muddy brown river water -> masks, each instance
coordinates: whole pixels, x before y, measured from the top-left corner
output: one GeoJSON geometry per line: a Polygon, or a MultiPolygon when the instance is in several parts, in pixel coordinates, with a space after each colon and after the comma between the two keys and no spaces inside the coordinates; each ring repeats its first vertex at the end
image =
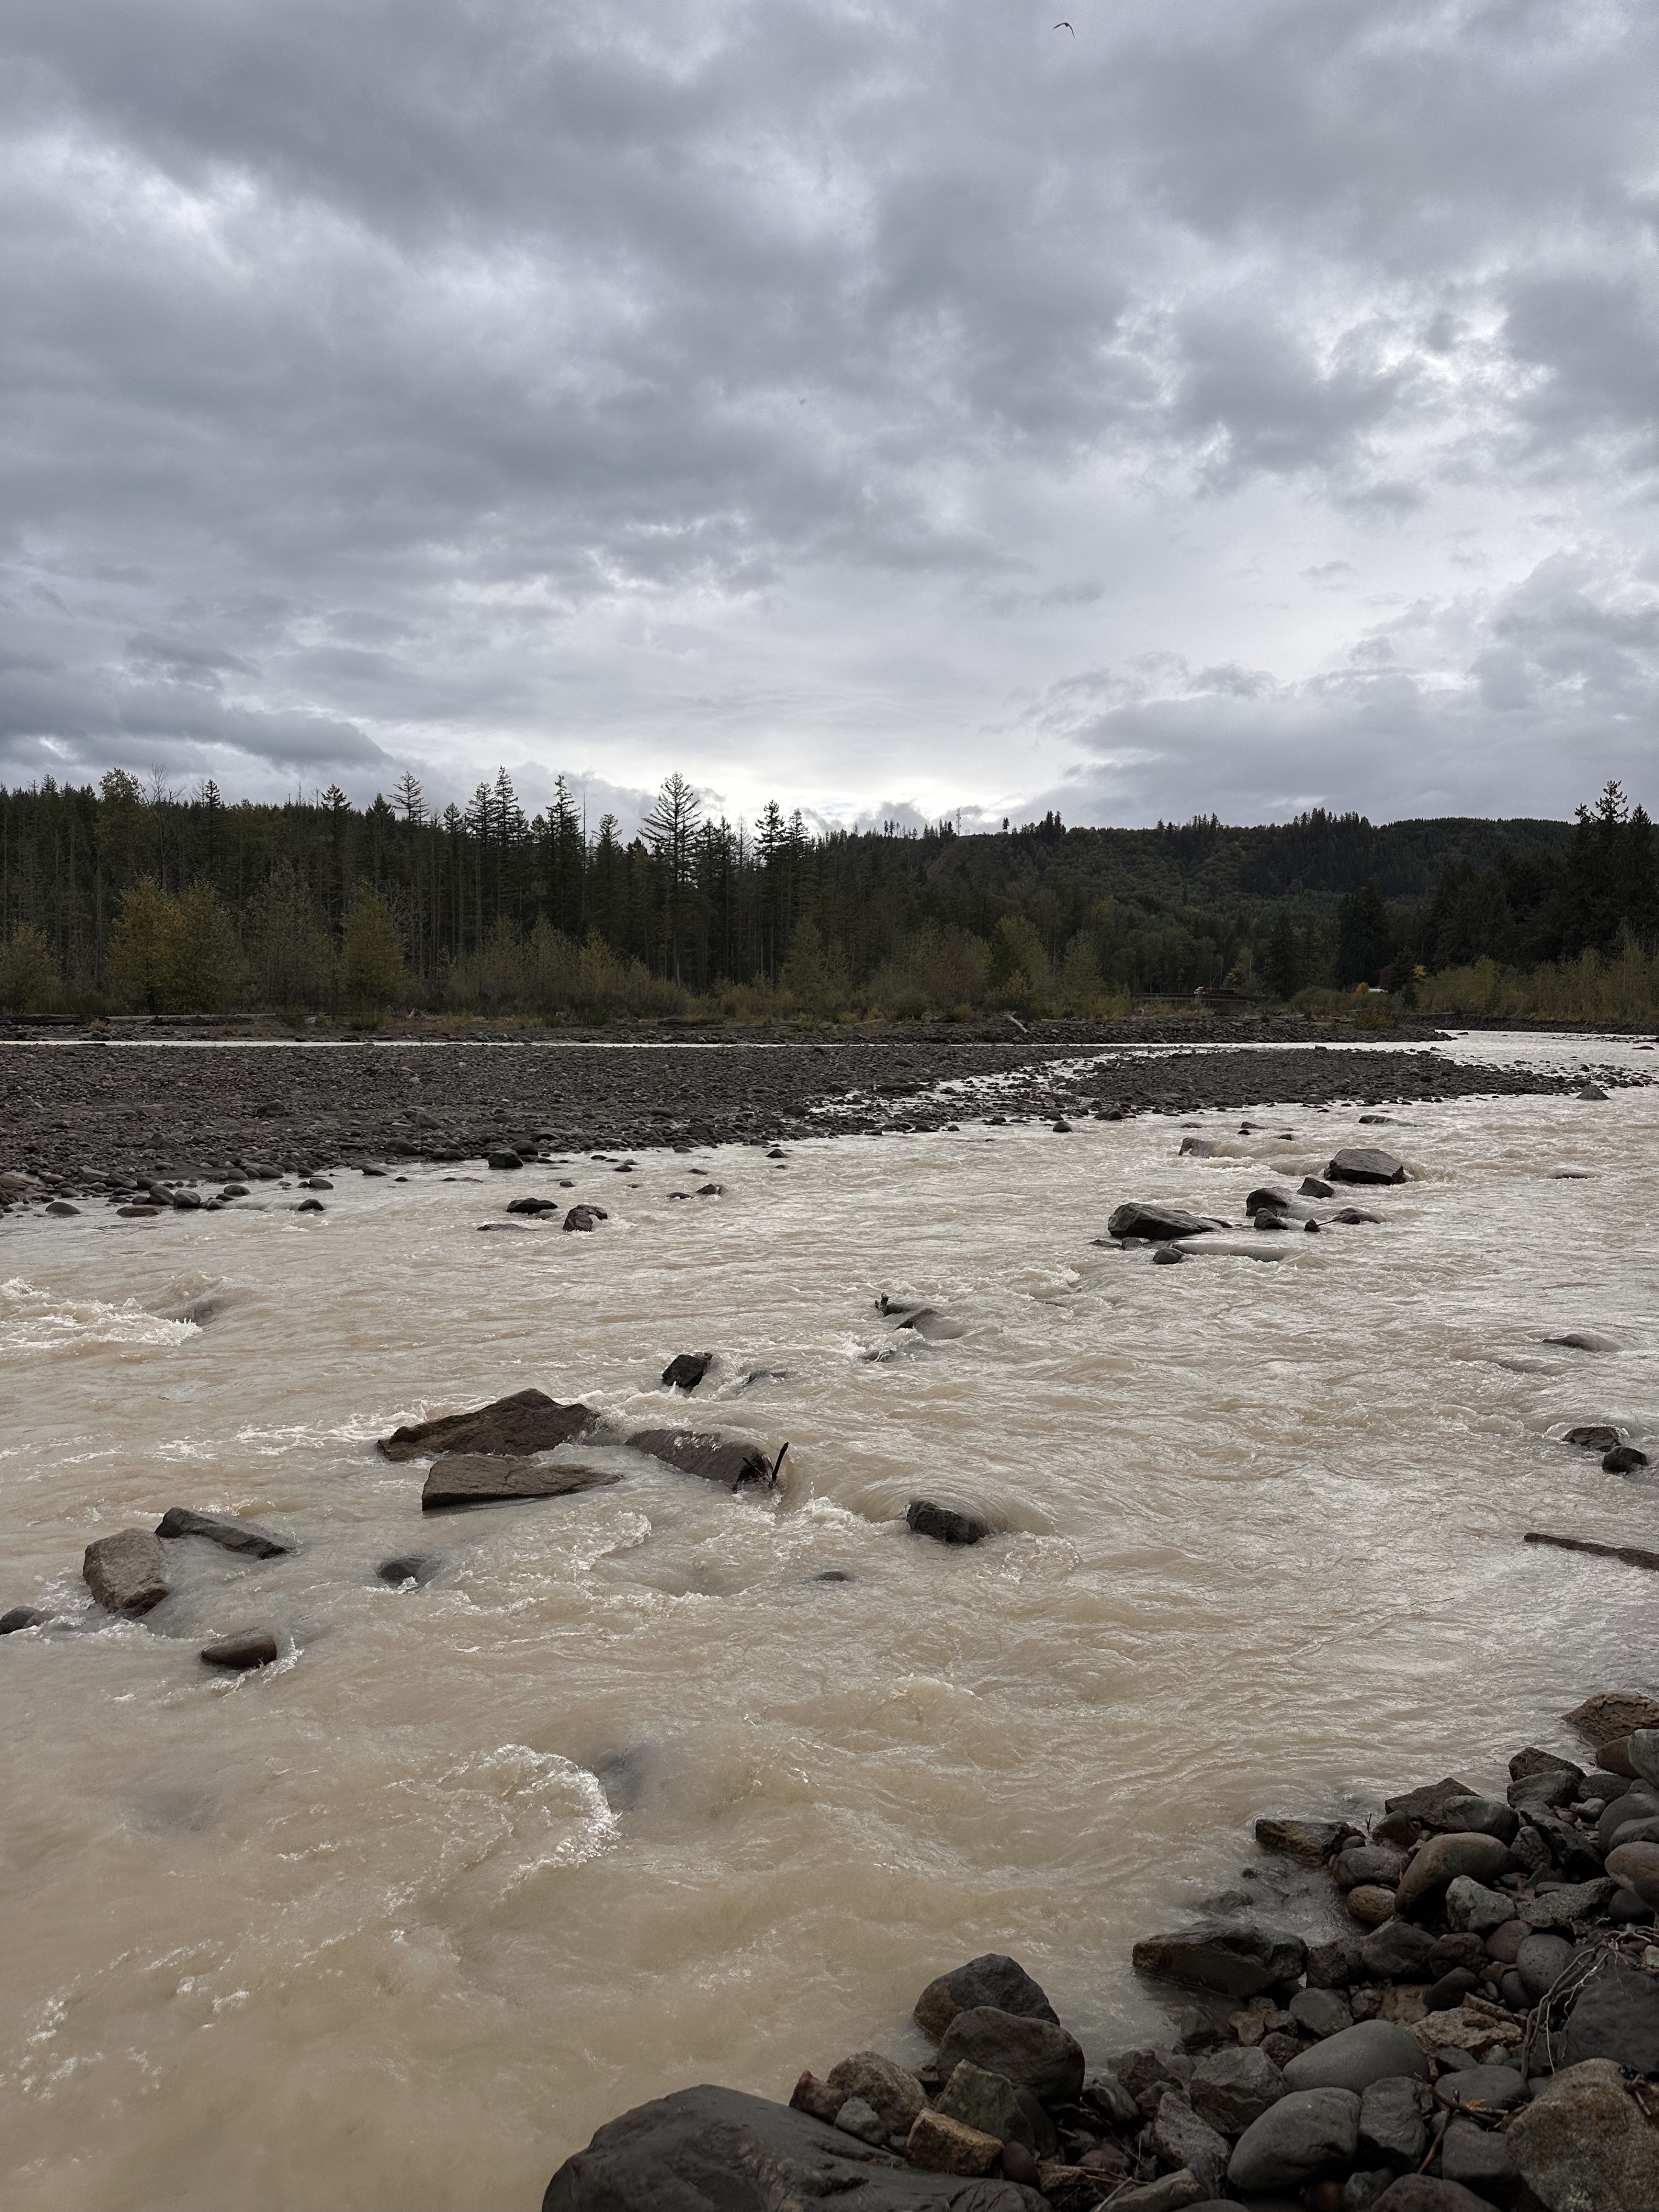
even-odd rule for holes
{"type": "MultiPolygon", "coordinates": [[[[1175,1121],[987,1128],[994,1096],[964,1091],[958,1132],[792,1143],[781,1165],[751,1147],[525,1170],[417,1169],[403,1183],[340,1174],[319,1217],[272,1185],[220,1214],[8,1221],[0,1275],[0,1604],[48,1605],[60,1623],[0,1642],[0,2163],[12,2212],[532,2212],[549,2173],[606,2117],[702,2079],[786,2097],[797,2073],[872,2044],[919,2056],[908,2007],[930,1976],[988,1948],[1019,1956],[1096,2057],[1138,2038],[1161,2016],[1127,1971],[1130,1942],[1237,1872],[1255,1813],[1340,1808],[1455,1768],[1474,1780],[1592,1688],[1655,1686],[1652,1580],[1615,1563],[1522,1547],[1527,1528],[1659,1545],[1659,1497],[1555,1439],[1574,1421],[1613,1420],[1659,1458],[1659,1096],[1634,1088],[1600,1103],[1535,1097],[1411,1106],[1381,1129],[1304,1108],[1201,1119],[1220,1156],[1182,1160],[1175,1121]],[[645,1424],[670,1406],[655,1378],[670,1354],[714,1347],[715,1371],[671,1417],[790,1448],[777,1498],[733,1497],[620,1451],[621,1486],[580,1497],[422,1518],[420,1465],[390,1465],[373,1445],[395,1422],[535,1384],[645,1424]],[[1382,1140],[1417,1179],[1359,1198],[1383,1223],[1271,1238],[1243,1232],[1176,1268],[1095,1242],[1120,1198],[1162,1197],[1238,1218],[1249,1187],[1322,1169],[1338,1143],[1382,1140]],[[174,1546],[175,1594],[141,1624],[100,1621],[78,1580],[83,1545],[177,1504],[248,1514],[293,1535],[295,1555],[260,1565],[174,1546]],[[608,1208],[599,1231],[478,1231],[514,1196],[542,1188],[608,1208]],[[1000,1533],[969,1552],[911,1537],[901,1516],[919,1492],[988,1510],[1000,1533]],[[285,1656],[262,1674],[216,1680],[196,1657],[211,1633],[272,1626],[285,1656]],[[376,1563],[414,1549],[440,1558],[425,1587],[386,1588],[376,1563]],[[918,1334],[874,1310],[879,1291],[924,1298],[941,1318],[918,1334]],[[158,1316],[207,1291],[217,1307],[203,1326],[158,1316]],[[1605,1339],[1600,1352],[1548,1344],[1567,1331],[1605,1339]]],[[[1577,1064],[1583,1041],[1483,1039],[1468,1050],[1577,1064]]]]}

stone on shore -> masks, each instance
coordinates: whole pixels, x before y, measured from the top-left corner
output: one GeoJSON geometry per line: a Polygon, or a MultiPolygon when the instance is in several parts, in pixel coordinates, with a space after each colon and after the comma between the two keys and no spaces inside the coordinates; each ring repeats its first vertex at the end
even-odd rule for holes
{"type": "Polygon", "coordinates": [[[1407,1178],[1407,1172],[1402,1162],[1377,1147],[1348,1147],[1337,1152],[1325,1171],[1327,1179],[1332,1183],[1370,1184],[1402,1184],[1407,1178]]]}
{"type": "Polygon", "coordinates": [[[1606,1863],[1607,1873],[1632,1892],[1648,1906],[1659,1908],[1659,1844],[1644,1841],[1629,1841],[1620,1844],[1609,1852],[1606,1863]]]}
{"type": "Polygon", "coordinates": [[[1040,2019],[1058,2025],[1058,2017],[1040,1985],[1011,1956],[988,1953],[931,1981],[916,2001],[913,2015],[923,2032],[937,2043],[958,2012],[988,2006],[1016,2016],[1040,2019]]]}
{"type": "Polygon", "coordinates": [[[97,1540],[85,1548],[82,1576],[94,1600],[107,1611],[130,1617],[142,1616],[163,1601],[169,1592],[165,1555],[160,1540],[149,1529],[127,1528],[97,1540]]]}
{"type": "Polygon", "coordinates": [[[1376,1882],[1358,1883],[1347,1893],[1346,1901],[1346,1908],[1352,1917],[1363,1925],[1375,1929],[1392,1921],[1395,1908],[1395,1893],[1390,1887],[1376,1882]]]}
{"type": "Polygon", "coordinates": [[[397,1462],[441,1453],[466,1453],[527,1456],[587,1434],[597,1425],[598,1417],[585,1404],[562,1404],[538,1389],[528,1389],[471,1410],[401,1426],[379,1443],[378,1449],[386,1458],[397,1462]]]}
{"type": "Polygon", "coordinates": [[[1233,2188],[1249,2194],[1284,2188],[1297,2188],[1351,2162],[1357,2147],[1361,2100],[1354,2091],[1339,2087],[1318,2087],[1290,2093],[1275,2103],[1246,2130],[1231,2153],[1226,2176],[1233,2188]]]}
{"type": "Polygon", "coordinates": [[[979,1517],[925,1498],[911,1499],[906,1511],[907,1524],[912,1532],[948,1545],[975,1545],[992,1534],[989,1523],[979,1517]]]}
{"type": "Polygon", "coordinates": [[[1559,2071],[1531,2104],[1511,2118],[1505,2133],[1510,2154],[1526,2184],[1551,2212],[1650,2212],[1659,2202],[1659,2130],[1646,2120],[1612,2060],[1596,2057],[1559,2071]]]}
{"type": "Polygon", "coordinates": [[[1151,1203],[1127,1202],[1114,1209],[1106,1225],[1109,1236],[1116,1238],[1137,1238],[1159,1242],[1210,1233],[1222,1224],[1175,1206],[1151,1203]]]}
{"type": "Polygon", "coordinates": [[[1447,1887],[1443,1908],[1448,1927],[1455,1931],[1485,1935],[1516,1915],[1513,1900],[1463,1875],[1455,1877],[1447,1887]]]}
{"type": "Polygon", "coordinates": [[[1421,2101],[1422,2085],[1413,2075],[1385,2075],[1369,2083],[1361,2094],[1358,2141],[1359,2155],[1373,2155],[1386,2164],[1415,2166],[1421,2160],[1428,2142],[1428,2128],[1421,2101]]]}
{"type": "MultiPolygon", "coordinates": [[[[916,2170],[805,2112],[739,2092],[706,2085],[682,2090],[628,2112],[599,2129],[587,2147],[566,2160],[551,2179],[543,2199],[543,2212],[742,2212],[834,2201],[855,2190],[860,2212],[939,2212],[953,2199],[955,2212],[969,2212],[963,2195],[941,2190],[937,2174],[916,2170]]],[[[1042,2212],[1042,2199],[1012,2183],[1002,2183],[975,2212],[1042,2212]]]]}
{"type": "Polygon", "coordinates": [[[175,1507],[168,1509],[156,1526],[155,1534],[164,1541],[191,1537],[202,1538],[229,1552],[262,1559],[288,1555],[295,1547],[262,1525],[234,1516],[175,1507]]]}
{"type": "Polygon", "coordinates": [[[619,1484],[623,1477],[615,1471],[581,1465],[484,1454],[451,1452],[434,1461],[424,1483],[421,1502],[423,1511],[568,1496],[619,1484]]]}
{"type": "Polygon", "coordinates": [[[1018,2088],[1029,2088],[1045,2104],[1074,2104],[1081,2090],[1086,2068],[1081,2047],[1065,2028],[1054,2022],[982,2006],[957,2012],[941,2037],[938,2063],[940,2074],[948,2079],[957,2064],[966,2059],[986,2071],[1002,2075],[1018,2088]]]}
{"type": "Polygon", "coordinates": [[[1134,1945],[1132,1955],[1134,1970],[1151,1978],[1169,1980],[1242,1999],[1251,1997],[1279,1983],[1297,1980],[1306,1968],[1306,1947],[1301,1938],[1248,1926],[1215,1923],[1142,1939],[1134,1945]]]}
{"type": "Polygon", "coordinates": [[[209,1666],[229,1671],[247,1671],[276,1662],[280,1652],[276,1637],[268,1632],[250,1631],[216,1641],[201,1650],[199,1656],[209,1666]]]}
{"type": "Polygon", "coordinates": [[[1359,1951],[1360,1962],[1368,1976],[1376,1981],[1398,1981],[1425,1978],[1434,1941],[1426,1931],[1402,1920],[1391,1920],[1360,1942],[1359,1951]]]}
{"type": "Polygon", "coordinates": [[[1211,2125],[1229,2137],[1242,2135],[1267,2108],[1287,2093],[1281,2071],[1261,2049],[1230,2045],[1202,2057],[1195,2067],[1188,2093],[1194,2109],[1211,2125]]]}
{"type": "Polygon", "coordinates": [[[653,1429],[633,1432],[624,1439],[629,1448],[654,1458],[682,1472],[719,1484],[732,1492],[745,1486],[769,1488],[773,1485],[775,1462],[756,1445],[689,1431],[653,1429]]]}
{"type": "Polygon", "coordinates": [[[1003,2142],[1016,2142],[1036,2152],[1036,2136],[1012,2083],[1006,2077],[965,2060],[957,2064],[935,2101],[938,2112],[1003,2142]]]}
{"type": "Polygon", "coordinates": [[[1594,1748],[1640,1729],[1659,1729],[1659,1700],[1638,1692],[1597,1692],[1562,1717],[1594,1748]]]}
{"type": "Polygon", "coordinates": [[[1225,2136],[1207,2123],[1195,2110],[1181,2090],[1172,2089],[1164,2095],[1152,2124],[1152,2142],[1160,2158],[1174,2169],[1191,2172],[1206,2196],[1216,2197],[1224,2185],[1231,2148],[1225,2136]]]}
{"type": "Polygon", "coordinates": [[[1659,1974],[1617,1959],[1585,1976],[1562,2039],[1562,2063],[1570,2066],[1592,2059],[1613,2060],[1630,2072],[1652,2076],[1659,2075],[1659,1974]]]}
{"type": "Polygon", "coordinates": [[[1370,2212],[1491,2212],[1492,2199],[1477,2195],[1460,2183],[1421,2173],[1401,2176],[1371,2202],[1370,2212]]]}
{"type": "MultiPolygon", "coordinates": [[[[1204,2212],[1201,2184],[1191,2171],[1184,2168],[1151,2181],[1110,2193],[1109,2212],[1204,2212]]],[[[960,2199],[953,2200],[951,2212],[963,2212],[960,2199]]]]}
{"type": "Polygon", "coordinates": [[[1545,1891],[1519,1898],[1516,1916],[1534,1929],[1552,1929],[1597,1917],[1611,1899],[1617,1885],[1613,1879],[1601,1879],[1575,1883],[1563,1889],[1545,1891]]]}
{"type": "Polygon", "coordinates": [[[1361,2094],[1373,2082],[1393,2076],[1427,2075],[1428,2068],[1424,2053],[1407,2030],[1390,2021],[1379,2019],[1362,2021],[1326,2038],[1313,2048],[1288,2061],[1282,2072],[1290,2091],[1338,2088],[1361,2094]]]}
{"type": "Polygon", "coordinates": [[[860,2097],[876,2112],[888,2136],[907,2133],[927,2101],[920,2081],[911,2071],[880,2053],[866,2050],[838,2063],[827,2075],[826,2086],[831,2095],[840,2100],[860,2097]]]}
{"type": "MultiPolygon", "coordinates": [[[[937,2110],[924,2110],[915,2120],[905,2144],[906,2156],[912,2166],[924,2172],[974,2177],[988,2174],[999,2161],[1003,2144],[997,2136],[983,2132],[937,2110]]],[[[713,2205],[731,2202],[730,2197],[712,2199],[713,2205]]],[[[866,2201],[862,2191],[858,2200],[861,2205],[866,2201]]],[[[757,2199],[757,2205],[769,2200],[757,2199]]]]}
{"type": "Polygon", "coordinates": [[[1462,1875],[1479,1881],[1489,1881],[1505,1870],[1510,1863],[1508,1845],[1496,1837],[1477,1832],[1462,1832],[1435,1834],[1421,1845],[1401,1876],[1396,1892],[1396,1909],[1405,1912],[1462,1875]]]}

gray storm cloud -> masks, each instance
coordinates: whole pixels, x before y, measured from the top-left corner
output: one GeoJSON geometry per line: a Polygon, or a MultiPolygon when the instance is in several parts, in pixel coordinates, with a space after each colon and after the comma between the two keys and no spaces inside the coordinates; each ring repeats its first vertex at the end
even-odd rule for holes
{"type": "Polygon", "coordinates": [[[947,0],[906,4],[353,5],[16,0],[0,22],[0,777],[150,765],[258,795],[337,779],[362,798],[411,765],[444,797],[507,762],[533,800],[563,769],[623,812],[671,767],[746,813],[772,793],[826,819],[1062,806],[1069,820],[1275,816],[1315,802],[1372,811],[1562,811],[1612,773],[1650,793],[1659,653],[1652,534],[1656,356],[1652,125],[1659,27],[1636,5],[1503,0],[1087,0],[1057,38],[1052,9],[947,0]]]}

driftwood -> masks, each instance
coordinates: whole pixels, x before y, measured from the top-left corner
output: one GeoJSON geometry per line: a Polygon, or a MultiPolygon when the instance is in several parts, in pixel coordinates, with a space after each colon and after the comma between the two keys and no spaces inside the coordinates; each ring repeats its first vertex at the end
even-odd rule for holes
{"type": "Polygon", "coordinates": [[[1577,1553],[1613,1559],[1630,1565],[1652,1571],[1659,1571],[1659,1553],[1633,1547],[1624,1547],[1536,1532],[1528,1532],[1522,1540],[1528,1544],[1542,1545],[1577,1553]]]}

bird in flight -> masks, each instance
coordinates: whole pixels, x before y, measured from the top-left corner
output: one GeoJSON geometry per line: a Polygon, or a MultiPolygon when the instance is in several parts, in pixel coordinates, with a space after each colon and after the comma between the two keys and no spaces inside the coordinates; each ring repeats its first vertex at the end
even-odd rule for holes
{"type": "Polygon", "coordinates": [[[1066,29],[1075,39],[1076,33],[1073,26],[1067,21],[1062,21],[1054,25],[1053,28],[1057,31],[1061,28],[1066,29]]]}

